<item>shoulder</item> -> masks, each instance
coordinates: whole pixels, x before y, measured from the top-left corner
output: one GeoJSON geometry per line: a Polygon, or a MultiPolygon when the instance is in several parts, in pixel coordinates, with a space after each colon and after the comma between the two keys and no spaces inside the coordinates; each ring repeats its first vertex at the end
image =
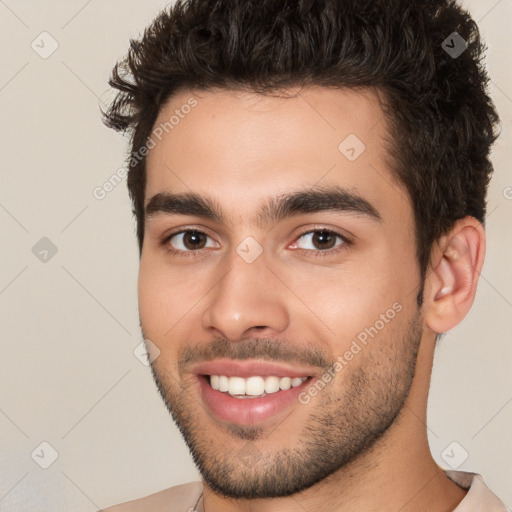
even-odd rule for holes
{"type": "Polygon", "coordinates": [[[145,497],[115,505],[99,511],[100,512],[173,512],[174,510],[182,512],[193,508],[201,493],[202,489],[202,481],[196,481],[171,487],[145,497]]]}
{"type": "Polygon", "coordinates": [[[466,495],[453,512],[460,512],[478,510],[485,510],[489,512],[512,512],[503,501],[496,496],[486,484],[481,474],[473,472],[468,472],[442,469],[447,477],[462,488],[468,491],[466,495]]]}

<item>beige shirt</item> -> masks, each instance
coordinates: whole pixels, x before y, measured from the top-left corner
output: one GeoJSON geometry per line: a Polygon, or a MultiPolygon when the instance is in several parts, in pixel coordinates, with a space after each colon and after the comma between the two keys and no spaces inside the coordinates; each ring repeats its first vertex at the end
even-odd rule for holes
{"type": "MultiPolygon", "coordinates": [[[[197,512],[204,512],[202,503],[198,503],[202,489],[202,481],[196,481],[172,487],[148,496],[111,507],[99,512],[193,512],[195,507],[197,512]]],[[[465,490],[469,489],[466,495],[453,512],[512,512],[509,508],[490,491],[480,474],[450,470],[444,470],[447,477],[465,490]]]]}

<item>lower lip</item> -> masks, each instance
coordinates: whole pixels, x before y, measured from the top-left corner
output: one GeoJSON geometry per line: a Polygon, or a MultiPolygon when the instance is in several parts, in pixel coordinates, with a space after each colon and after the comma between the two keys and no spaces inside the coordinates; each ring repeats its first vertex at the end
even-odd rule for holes
{"type": "Polygon", "coordinates": [[[207,407],[212,414],[222,421],[244,425],[250,425],[267,420],[294,404],[300,403],[298,397],[303,390],[314,380],[311,377],[307,379],[299,386],[269,394],[265,397],[240,399],[214,389],[209,385],[209,376],[199,375],[198,377],[202,398],[207,407]]]}

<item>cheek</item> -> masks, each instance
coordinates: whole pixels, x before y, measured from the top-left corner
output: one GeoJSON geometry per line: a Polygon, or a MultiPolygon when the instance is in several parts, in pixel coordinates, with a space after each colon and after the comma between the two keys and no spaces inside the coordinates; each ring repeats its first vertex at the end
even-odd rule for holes
{"type": "Polygon", "coordinates": [[[149,262],[141,262],[138,279],[138,295],[139,313],[141,321],[148,337],[151,337],[150,334],[157,338],[162,336],[171,328],[174,323],[174,312],[176,312],[176,290],[173,294],[172,282],[159,269],[157,265],[153,265],[149,262]]]}
{"type": "Polygon", "coordinates": [[[154,338],[156,344],[169,344],[172,339],[186,335],[193,319],[198,310],[200,296],[197,287],[192,285],[190,276],[184,275],[183,271],[173,271],[169,268],[164,267],[156,261],[148,259],[147,261],[141,262],[138,279],[138,293],[139,315],[144,331],[148,338],[154,338]]]}
{"type": "Polygon", "coordinates": [[[338,269],[326,269],[314,276],[296,273],[294,289],[308,290],[304,298],[308,307],[330,331],[329,337],[333,340],[332,352],[337,354],[345,352],[357,337],[363,342],[378,338],[385,339],[392,334],[391,327],[400,325],[400,312],[410,307],[415,300],[415,294],[410,293],[415,283],[415,267],[405,266],[403,261],[398,262],[390,255],[381,254],[373,261],[354,261],[338,269]]]}
{"type": "Polygon", "coordinates": [[[138,292],[139,316],[144,335],[148,339],[159,348],[159,355],[153,363],[161,378],[165,379],[164,375],[175,363],[174,350],[176,346],[173,340],[179,327],[177,323],[177,317],[173,314],[176,310],[177,305],[172,300],[177,295],[172,293],[168,283],[152,269],[141,265],[138,282],[138,292]]]}
{"type": "Polygon", "coordinates": [[[155,278],[154,272],[151,271],[149,266],[144,264],[141,262],[138,279],[138,295],[139,313],[142,321],[146,329],[151,328],[154,324],[155,319],[159,319],[159,311],[161,307],[161,288],[158,282],[155,278]]]}

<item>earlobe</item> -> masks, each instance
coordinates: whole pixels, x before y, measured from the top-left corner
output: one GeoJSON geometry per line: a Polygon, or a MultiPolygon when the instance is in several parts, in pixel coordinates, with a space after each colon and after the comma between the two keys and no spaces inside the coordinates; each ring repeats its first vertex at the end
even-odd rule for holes
{"type": "Polygon", "coordinates": [[[467,217],[458,221],[446,236],[441,238],[433,251],[433,265],[426,278],[424,312],[425,322],[430,329],[437,333],[447,332],[461,322],[470,309],[475,297],[478,280],[483,264],[485,253],[485,235],[483,227],[474,217],[467,217]]]}

